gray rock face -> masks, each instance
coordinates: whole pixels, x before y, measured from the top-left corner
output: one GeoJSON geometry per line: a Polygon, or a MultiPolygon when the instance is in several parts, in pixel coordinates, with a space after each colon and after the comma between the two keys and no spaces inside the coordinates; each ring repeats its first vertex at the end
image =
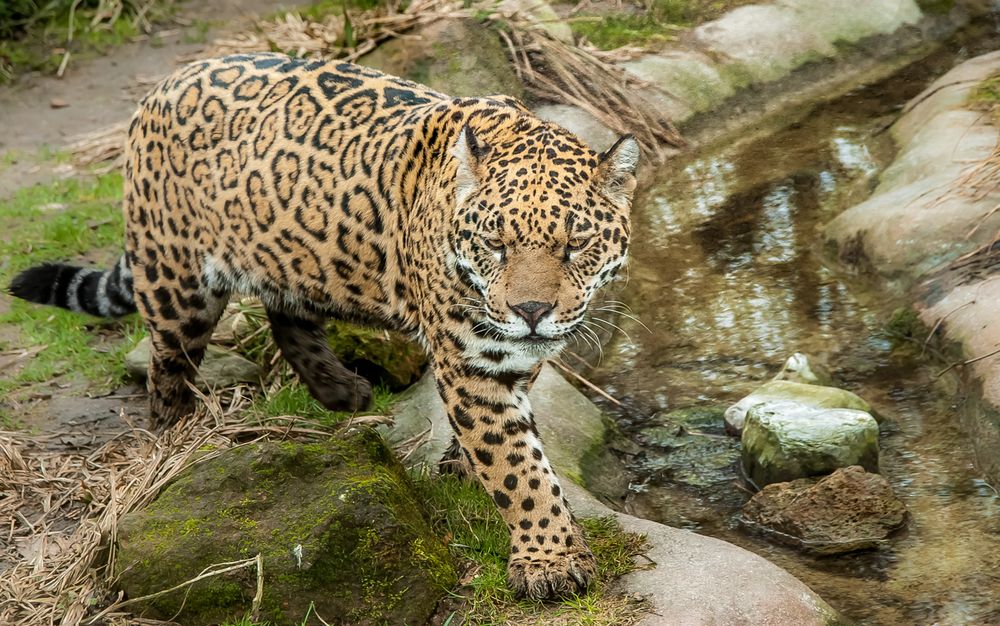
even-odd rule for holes
{"type": "Polygon", "coordinates": [[[742,436],[742,464],[746,476],[757,488],[773,483],[826,474],[847,466],[860,465],[873,472],[878,472],[878,425],[870,414],[854,409],[817,408],[790,401],[769,401],[755,405],[750,409],[742,436]]]}
{"type": "MultiPolygon", "coordinates": [[[[259,383],[261,374],[259,365],[230,350],[210,344],[199,368],[195,383],[202,389],[227,387],[239,383],[259,383]]],[[[150,349],[150,339],[146,336],[125,356],[126,366],[130,374],[138,378],[145,378],[148,372],[150,349]]]]}
{"type": "Polygon", "coordinates": [[[359,59],[359,63],[419,82],[454,97],[467,97],[504,94],[522,98],[523,88],[507,58],[507,53],[498,36],[487,27],[472,19],[442,19],[416,29],[408,38],[389,40],[359,59]]]}
{"type": "MultiPolygon", "coordinates": [[[[600,493],[620,493],[624,488],[626,479],[622,465],[604,446],[606,434],[605,419],[599,408],[549,366],[545,364],[529,394],[539,433],[552,464],[560,473],[600,493]]],[[[388,443],[397,446],[420,441],[407,458],[407,463],[413,465],[424,464],[435,470],[453,437],[443,403],[437,392],[432,374],[428,372],[422,379],[402,396],[393,409],[394,425],[379,428],[388,443]]]]}
{"type": "Polygon", "coordinates": [[[988,158],[997,144],[1000,132],[982,112],[961,108],[974,86],[1000,68],[1000,51],[970,60],[937,80],[915,99],[916,105],[891,130],[901,149],[895,160],[881,175],[879,187],[868,200],[841,213],[824,228],[824,237],[836,245],[840,262],[855,269],[876,273],[906,290],[924,276],[961,255],[991,242],[1000,225],[1000,213],[991,213],[1000,198],[997,194],[947,194],[949,188],[961,187],[961,179],[968,174],[970,164],[988,158]]]}
{"type": "Polygon", "coordinates": [[[596,151],[603,151],[610,147],[619,136],[590,113],[576,106],[561,104],[545,104],[535,108],[533,112],[541,119],[555,123],[565,128],[576,135],[596,151]]]}
{"type": "MultiPolygon", "coordinates": [[[[456,576],[447,548],[429,527],[402,467],[374,431],[359,428],[333,439],[315,443],[265,443],[229,449],[184,471],[146,509],[128,514],[119,524],[117,570],[121,589],[134,598],[167,589],[199,574],[206,566],[262,555],[264,580],[261,620],[276,624],[301,624],[311,603],[319,614],[340,624],[424,624],[443,595],[455,585],[456,576]]],[[[180,623],[196,626],[218,623],[248,610],[256,588],[256,575],[247,569],[240,574],[211,577],[191,587],[186,599],[184,590],[148,600],[139,608],[148,615],[170,620],[176,613],[180,623]]]]}
{"type": "Polygon", "coordinates": [[[738,435],[742,433],[748,412],[755,405],[766,402],[795,402],[809,407],[829,409],[836,408],[851,409],[870,413],[871,409],[867,402],[851,392],[837,388],[788,380],[776,380],[765,384],[727,409],[725,413],[726,429],[730,434],[738,435]]]}
{"type": "Polygon", "coordinates": [[[743,523],[763,533],[776,542],[787,544],[817,554],[838,554],[876,547],[885,541],[888,536],[905,525],[907,517],[906,508],[883,477],[866,472],[862,467],[854,466],[839,470],[819,480],[805,479],[768,485],[754,496],[743,508],[743,523]]]}
{"type": "Polygon", "coordinates": [[[783,570],[760,556],[720,540],[612,511],[575,484],[566,484],[564,490],[576,514],[586,516],[614,515],[626,531],[645,534],[651,548],[645,555],[655,566],[651,568],[642,567],[624,576],[616,583],[615,590],[626,594],[637,594],[649,601],[651,612],[638,623],[642,626],[831,626],[845,623],[837,612],[805,585],[783,570]]]}

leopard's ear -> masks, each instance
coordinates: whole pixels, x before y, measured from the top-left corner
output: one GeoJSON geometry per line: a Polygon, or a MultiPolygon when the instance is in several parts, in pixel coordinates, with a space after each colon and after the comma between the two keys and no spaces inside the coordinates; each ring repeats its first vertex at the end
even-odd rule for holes
{"type": "Polygon", "coordinates": [[[457,165],[455,182],[456,186],[455,193],[456,205],[462,205],[475,190],[479,183],[483,174],[483,165],[486,157],[491,150],[490,146],[479,140],[472,129],[466,124],[459,134],[451,150],[452,156],[456,159],[457,165]]]}
{"type": "Polygon", "coordinates": [[[632,135],[623,135],[609,149],[599,155],[599,163],[598,168],[600,180],[604,187],[604,192],[611,201],[626,208],[631,199],[636,186],[635,172],[638,165],[640,154],[640,148],[638,143],[632,135]]]}

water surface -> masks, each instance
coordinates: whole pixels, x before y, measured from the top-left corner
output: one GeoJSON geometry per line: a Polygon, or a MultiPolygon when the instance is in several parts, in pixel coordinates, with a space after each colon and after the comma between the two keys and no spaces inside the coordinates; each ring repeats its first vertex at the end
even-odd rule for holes
{"type": "MultiPolygon", "coordinates": [[[[844,614],[864,624],[1000,624],[1000,499],[975,468],[971,444],[958,425],[962,393],[954,378],[937,376],[942,367],[915,342],[887,327],[893,310],[902,303],[864,278],[848,276],[826,262],[818,229],[838,213],[868,197],[894,150],[888,133],[880,132],[901,106],[937,76],[965,58],[1000,46],[993,29],[970,35],[886,81],[821,106],[790,127],[744,146],[708,149],[666,166],[663,181],[636,201],[629,283],[619,295],[650,330],[627,318],[617,320],[629,337],[618,334],[589,378],[625,403],[617,415],[633,442],[622,447],[635,472],[624,509],[641,516],[722,538],[764,555],[804,581],[844,614]],[[739,507],[749,496],[729,464],[703,482],[683,480],[676,464],[665,472],[664,452],[640,434],[661,414],[680,408],[732,403],[772,376],[793,351],[816,355],[831,365],[838,383],[864,396],[883,417],[881,469],[913,516],[908,530],[879,550],[838,557],[812,558],[745,533],[736,522],[739,507]]],[[[701,434],[724,445],[720,425],[701,434]]],[[[694,473],[716,457],[690,460],[694,473]]]]}

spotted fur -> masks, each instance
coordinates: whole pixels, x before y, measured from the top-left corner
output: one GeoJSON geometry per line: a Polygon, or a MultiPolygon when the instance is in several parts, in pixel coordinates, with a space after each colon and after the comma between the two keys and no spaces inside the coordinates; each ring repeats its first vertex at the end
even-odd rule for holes
{"type": "Polygon", "coordinates": [[[543,360],[556,354],[577,331],[591,297],[625,262],[638,145],[628,136],[600,156],[563,129],[534,117],[522,104],[508,97],[450,98],[413,83],[355,65],[258,54],[195,62],[167,77],[142,102],[130,125],[125,168],[126,257],[113,273],[88,273],[76,282],[64,266],[30,270],[14,281],[15,295],[103,315],[121,314],[133,300],[123,287],[134,285],[134,301],[153,339],[148,385],[152,415],[168,423],[191,411],[194,399],[188,387],[230,294],[256,294],[265,304],[277,343],[295,371],[324,405],[333,409],[360,409],[370,401],[370,385],[340,364],[326,343],[322,320],[333,316],[404,330],[425,344],[462,454],[497,505],[511,533],[510,585],[519,594],[544,599],[584,589],[594,575],[596,563],[580,535],[536,430],[527,394],[543,360]],[[98,303],[116,294],[116,309],[98,303]]]}

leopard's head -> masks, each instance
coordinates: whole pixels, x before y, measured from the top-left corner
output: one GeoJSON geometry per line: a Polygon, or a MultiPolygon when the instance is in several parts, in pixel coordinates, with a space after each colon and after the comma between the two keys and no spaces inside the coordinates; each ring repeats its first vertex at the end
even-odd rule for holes
{"type": "Polygon", "coordinates": [[[624,135],[604,153],[596,153],[567,131],[553,125],[536,121],[527,128],[515,126],[510,132],[478,132],[466,125],[451,148],[457,165],[454,221],[450,235],[457,273],[476,297],[465,300],[463,310],[476,318],[479,330],[503,340],[519,342],[540,353],[558,350],[570,336],[583,330],[587,308],[597,290],[610,281],[626,262],[630,230],[629,216],[640,149],[634,137],[624,135]]]}

